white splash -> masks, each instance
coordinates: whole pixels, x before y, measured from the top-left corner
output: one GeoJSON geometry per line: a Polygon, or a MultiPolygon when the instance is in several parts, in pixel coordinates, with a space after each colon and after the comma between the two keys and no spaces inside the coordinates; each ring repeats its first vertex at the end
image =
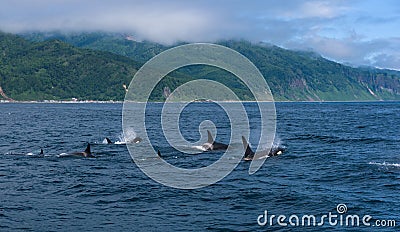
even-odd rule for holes
{"type": "Polygon", "coordinates": [[[196,146],[192,146],[191,148],[196,149],[202,151],[207,151],[207,150],[204,146],[200,145],[196,146]]]}
{"type": "Polygon", "coordinates": [[[400,164],[398,163],[387,163],[385,162],[381,163],[373,162],[369,162],[369,164],[383,166],[389,166],[396,167],[400,167],[400,164]]]}
{"type": "Polygon", "coordinates": [[[281,137],[277,137],[279,136],[277,135],[274,140],[273,145],[272,143],[272,148],[276,148],[280,147],[282,142],[280,138],[281,137]]]}
{"type": "Polygon", "coordinates": [[[141,140],[137,135],[135,131],[131,128],[129,128],[125,130],[125,133],[123,132],[118,136],[119,140],[114,143],[116,144],[120,144],[135,143],[139,143],[141,140]]]}
{"type": "MultiPolygon", "coordinates": [[[[273,143],[272,142],[272,146],[270,148],[274,149],[281,148],[287,149],[285,148],[287,147],[282,145],[283,142],[277,134],[276,136],[273,143]]],[[[268,148],[267,144],[261,144],[261,150],[269,150],[269,146],[268,148]]],[[[251,144],[250,145],[251,147],[251,144]]]]}

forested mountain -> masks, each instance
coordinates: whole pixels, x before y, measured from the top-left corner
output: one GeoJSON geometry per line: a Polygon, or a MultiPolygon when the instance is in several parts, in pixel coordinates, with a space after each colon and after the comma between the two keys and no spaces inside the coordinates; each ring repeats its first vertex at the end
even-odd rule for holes
{"type": "MultiPolygon", "coordinates": [[[[135,41],[134,37],[120,34],[92,33],[69,34],[53,33],[49,34],[33,33],[22,35],[24,39],[19,36],[2,33],[0,37],[0,85],[8,96],[17,100],[68,99],[74,97],[80,99],[105,100],[123,100],[125,91],[121,85],[128,84],[136,71],[142,64],[155,55],[170,47],[146,41],[135,41]]],[[[312,52],[292,51],[261,43],[252,43],[245,41],[220,41],[219,44],[229,47],[241,53],[247,57],[258,67],[270,86],[276,100],[309,101],[319,101],[336,100],[340,101],[355,100],[400,100],[400,72],[370,68],[354,68],[328,60],[312,52]]],[[[169,87],[172,91],[181,84],[196,78],[203,78],[217,80],[233,89],[244,101],[252,99],[245,86],[230,73],[211,67],[198,66],[183,68],[172,73],[157,87],[152,96],[152,100],[163,100],[162,92],[164,87],[169,87]]]]}
{"type": "Polygon", "coordinates": [[[75,97],[80,99],[117,100],[123,99],[125,92],[122,86],[124,84],[129,84],[131,78],[137,69],[132,61],[128,58],[110,53],[78,48],[57,40],[53,40],[37,43],[33,43],[14,35],[6,34],[0,34],[0,85],[5,93],[11,98],[17,100],[70,99],[75,97]]]}

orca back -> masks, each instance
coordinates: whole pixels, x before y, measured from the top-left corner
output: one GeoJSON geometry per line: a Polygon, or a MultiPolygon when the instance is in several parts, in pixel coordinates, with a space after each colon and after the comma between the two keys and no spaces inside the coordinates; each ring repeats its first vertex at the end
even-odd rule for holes
{"type": "Polygon", "coordinates": [[[228,149],[228,145],[222,143],[214,142],[213,145],[213,150],[224,150],[228,149]]]}

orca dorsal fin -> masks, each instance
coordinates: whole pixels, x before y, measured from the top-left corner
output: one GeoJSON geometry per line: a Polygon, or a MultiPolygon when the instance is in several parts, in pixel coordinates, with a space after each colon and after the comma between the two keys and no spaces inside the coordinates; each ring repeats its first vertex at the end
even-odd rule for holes
{"type": "Polygon", "coordinates": [[[208,138],[207,143],[212,144],[214,143],[214,139],[210,131],[208,130],[207,129],[208,138]]]}
{"type": "Polygon", "coordinates": [[[88,143],[86,148],[84,152],[88,154],[91,154],[90,143],[88,143]]]}
{"type": "Polygon", "coordinates": [[[159,149],[157,152],[158,157],[162,158],[161,157],[161,153],[159,149]]]}
{"type": "Polygon", "coordinates": [[[112,141],[108,138],[106,136],[105,140],[106,138],[107,144],[112,144],[112,141]]]}
{"type": "Polygon", "coordinates": [[[245,151],[244,159],[245,158],[253,158],[255,153],[252,151],[247,141],[244,136],[242,136],[242,140],[245,151]]]}
{"type": "Polygon", "coordinates": [[[40,154],[41,155],[43,155],[44,154],[43,149],[41,149],[40,154]]]}

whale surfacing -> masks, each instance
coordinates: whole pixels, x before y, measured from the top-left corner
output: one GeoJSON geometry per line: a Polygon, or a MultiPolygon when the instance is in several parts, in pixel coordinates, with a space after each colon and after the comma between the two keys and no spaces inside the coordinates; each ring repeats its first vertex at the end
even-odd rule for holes
{"type": "Polygon", "coordinates": [[[81,152],[77,152],[65,153],[60,154],[59,157],[67,157],[74,156],[78,157],[93,158],[95,157],[91,152],[90,144],[88,143],[86,148],[85,151],[81,152]]]}
{"type": "Polygon", "coordinates": [[[228,147],[228,145],[222,143],[216,142],[215,142],[213,137],[210,131],[208,129],[207,131],[208,135],[208,139],[207,142],[202,145],[202,147],[205,151],[218,150],[226,150],[228,147]]]}
{"type": "Polygon", "coordinates": [[[43,149],[40,149],[40,153],[34,152],[30,152],[25,155],[29,156],[44,156],[44,154],[43,149]]]}
{"type": "Polygon", "coordinates": [[[242,140],[245,151],[245,154],[243,159],[246,161],[250,161],[254,159],[264,159],[269,157],[281,155],[286,150],[282,147],[276,147],[270,148],[272,149],[268,151],[254,152],[250,147],[250,146],[244,136],[242,136],[242,140]]]}

